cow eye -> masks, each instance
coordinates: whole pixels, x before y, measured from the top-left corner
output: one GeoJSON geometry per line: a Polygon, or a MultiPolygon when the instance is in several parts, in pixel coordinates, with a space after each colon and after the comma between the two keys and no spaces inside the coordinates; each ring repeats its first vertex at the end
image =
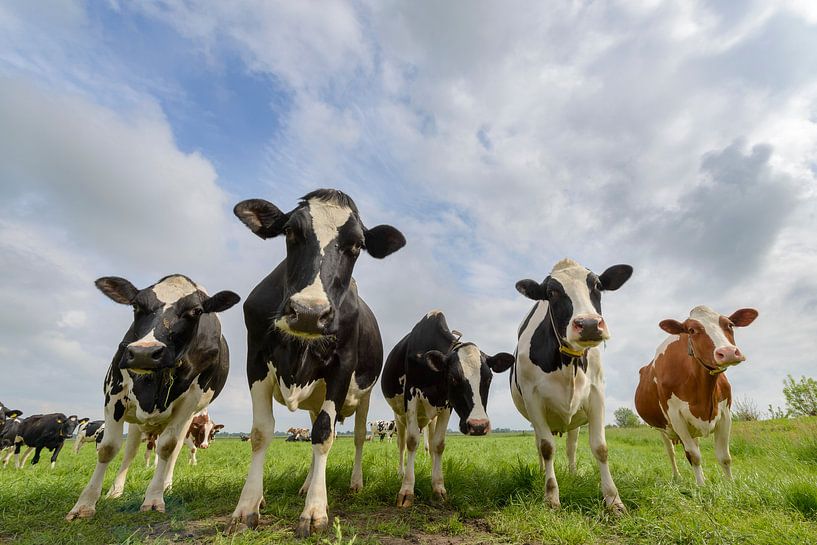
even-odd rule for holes
{"type": "Polygon", "coordinates": [[[691,335],[695,334],[696,332],[695,328],[689,328],[688,333],[691,335]]]}
{"type": "Polygon", "coordinates": [[[556,299],[559,295],[559,294],[556,290],[550,289],[552,290],[548,290],[547,294],[547,298],[550,299],[556,299]]]}
{"type": "Polygon", "coordinates": [[[200,307],[196,307],[194,308],[189,310],[186,314],[189,318],[195,318],[199,317],[203,313],[203,309],[200,307]]]}

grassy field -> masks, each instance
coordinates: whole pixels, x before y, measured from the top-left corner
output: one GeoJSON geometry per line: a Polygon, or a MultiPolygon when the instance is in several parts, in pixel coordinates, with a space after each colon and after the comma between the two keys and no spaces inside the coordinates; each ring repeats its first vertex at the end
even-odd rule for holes
{"type": "MultiPolygon", "coordinates": [[[[734,483],[724,482],[714,457],[711,438],[702,442],[707,485],[697,488],[691,470],[678,449],[682,479],[674,483],[658,433],[646,428],[607,431],[612,472],[629,513],[617,519],[607,515],[602,506],[597,469],[588,450],[586,432],[580,439],[578,475],[567,474],[563,440],[559,444],[557,468],[563,508],[556,512],[543,505],[544,486],[530,434],[495,434],[482,438],[448,437],[444,466],[449,499],[443,504],[432,499],[429,456],[418,455],[417,497],[413,508],[399,509],[393,506],[400,482],[396,474],[396,444],[368,442],[364,450],[365,489],[356,495],[348,491],[353,455],[352,438],[343,436],[336,441],[328,466],[329,516],[340,520],[334,531],[304,543],[374,543],[397,544],[532,543],[710,543],[817,543],[817,418],[736,424],[732,440],[734,483]]],[[[0,542],[29,543],[296,543],[293,533],[304,500],[296,494],[308,470],[310,445],[275,439],[268,453],[265,486],[266,504],[259,529],[228,536],[223,532],[238,498],[248,468],[250,445],[237,440],[221,438],[200,454],[198,467],[187,466],[185,452],[180,460],[173,489],[166,497],[167,514],[138,512],[150,475],[139,455],[134,463],[123,498],[99,501],[95,520],[66,523],[63,519],[92,473],[95,454],[90,444],[76,457],[67,444],[54,471],[49,470],[47,461],[20,471],[9,468],[0,471],[0,542]]],[[[111,466],[106,479],[104,493],[114,477],[111,466]]]]}

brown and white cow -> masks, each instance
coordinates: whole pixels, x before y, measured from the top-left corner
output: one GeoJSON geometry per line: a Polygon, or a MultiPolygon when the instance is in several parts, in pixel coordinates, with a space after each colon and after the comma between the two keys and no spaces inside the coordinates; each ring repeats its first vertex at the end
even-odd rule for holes
{"type": "Polygon", "coordinates": [[[660,430],[671,463],[674,477],[679,476],[673,444],[682,443],[699,485],[704,483],[698,439],[714,432],[715,452],[726,478],[731,480],[729,441],[731,426],[731,387],[724,373],[728,367],[742,363],[746,358],[735,344],[733,328],[749,326],[759,314],[756,310],[749,308],[740,309],[726,317],[705,306],[696,306],[690,313],[689,318],[682,322],[670,319],[661,321],[659,327],[671,335],[659,347],[652,362],[640,370],[640,380],[635,396],[636,409],[645,422],[660,430]]]}
{"type": "Polygon", "coordinates": [[[197,459],[196,454],[198,449],[207,449],[218,431],[224,428],[224,425],[216,424],[209,416],[206,408],[194,416],[185,439],[185,444],[190,450],[190,456],[189,463],[193,465],[197,465],[197,459]]]}

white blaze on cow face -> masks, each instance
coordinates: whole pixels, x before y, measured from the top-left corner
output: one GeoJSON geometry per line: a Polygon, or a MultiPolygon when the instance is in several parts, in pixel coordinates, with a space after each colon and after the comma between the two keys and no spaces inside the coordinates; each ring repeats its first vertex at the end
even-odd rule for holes
{"type": "Polygon", "coordinates": [[[610,335],[603,318],[591,302],[590,289],[587,282],[590,271],[573,260],[565,258],[554,265],[550,276],[561,284],[565,292],[565,296],[570,299],[573,311],[566,328],[566,342],[576,348],[584,348],[588,346],[596,346],[601,342],[609,339],[610,335]],[[602,340],[595,342],[584,342],[579,339],[581,331],[574,326],[576,322],[585,319],[597,320],[602,340]]]}
{"type": "Polygon", "coordinates": [[[458,357],[464,377],[471,389],[473,406],[466,419],[466,423],[471,422],[481,426],[484,425],[489,425],[489,419],[480,394],[480,388],[482,365],[481,352],[475,345],[467,344],[457,350],[458,357]]]}
{"type": "MultiPolygon", "coordinates": [[[[745,360],[745,358],[735,344],[729,340],[722,326],[723,318],[721,315],[705,305],[701,305],[692,309],[690,313],[690,320],[696,320],[703,328],[705,333],[711,341],[713,346],[712,360],[719,366],[735,365],[745,360]]],[[[708,361],[710,355],[702,355],[700,356],[708,361]]]]}

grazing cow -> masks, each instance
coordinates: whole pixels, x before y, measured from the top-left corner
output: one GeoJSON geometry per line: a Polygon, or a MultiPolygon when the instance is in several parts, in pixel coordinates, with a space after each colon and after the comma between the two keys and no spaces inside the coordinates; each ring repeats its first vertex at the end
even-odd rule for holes
{"type": "Polygon", "coordinates": [[[204,410],[195,415],[189,427],[185,442],[190,451],[190,456],[189,463],[193,465],[197,465],[197,459],[196,454],[198,449],[207,449],[218,431],[224,428],[224,425],[216,424],[209,416],[206,408],[204,410]]]}
{"type": "Polygon", "coordinates": [[[89,421],[89,419],[82,419],[77,429],[76,438],[74,444],[74,451],[76,455],[79,452],[83,444],[87,442],[93,442],[98,444],[102,438],[104,430],[104,420],[89,421]]]}
{"type": "Polygon", "coordinates": [[[631,277],[632,267],[628,265],[614,265],[598,276],[573,260],[565,259],[555,264],[550,275],[540,283],[528,279],[517,282],[516,289],[525,296],[537,302],[519,327],[516,361],[510,376],[512,398],[518,410],[533,425],[540,464],[546,470],[546,502],[555,509],[560,506],[558,486],[554,469],[555,447],[554,433],[567,433],[567,453],[570,472],[576,472],[575,456],[579,427],[589,423],[589,443],[600,470],[602,492],[606,506],[616,513],[625,511],[607,464],[607,450],[604,425],[605,407],[603,370],[599,345],[611,337],[601,313],[601,296],[603,291],[617,290],[631,277]]]}
{"type": "Polygon", "coordinates": [[[292,427],[287,430],[287,436],[286,441],[289,442],[310,441],[311,437],[309,428],[298,428],[292,427]]]}
{"type": "Polygon", "coordinates": [[[441,462],[445,444],[445,437],[452,408],[460,418],[459,427],[462,434],[480,436],[490,432],[490,422],[486,413],[489,388],[494,373],[504,372],[513,364],[513,355],[502,352],[488,357],[473,342],[459,342],[459,336],[451,332],[441,311],[432,311],[419,321],[408,335],[398,342],[389,354],[385,365],[381,388],[396,417],[399,455],[399,474],[404,478],[397,500],[398,507],[412,506],[414,495],[414,463],[421,430],[426,427],[432,459],[432,485],[434,493],[442,499],[446,496],[441,462]],[[404,472],[403,459],[405,447],[408,453],[404,472]]]}
{"type": "Polygon", "coordinates": [[[239,436],[240,441],[245,442],[249,441],[250,440],[250,436],[246,434],[242,433],[240,433],[239,436]]]}
{"type": "Polygon", "coordinates": [[[31,464],[35,466],[39,461],[41,452],[44,448],[52,451],[51,462],[51,469],[55,467],[58,455],[64,445],[64,441],[72,436],[79,423],[76,415],[67,416],[62,413],[52,413],[44,415],[36,415],[30,416],[23,420],[15,439],[15,448],[16,468],[21,468],[25,463],[31,451],[35,451],[31,464]],[[27,446],[26,450],[22,457],[18,456],[22,446],[27,446]]]}
{"type": "Polygon", "coordinates": [[[15,441],[19,434],[19,430],[22,424],[22,419],[19,418],[23,411],[9,409],[3,405],[0,409],[3,418],[0,421],[0,453],[7,451],[3,459],[3,467],[6,467],[10,459],[14,452],[15,441]]]}
{"type": "Polygon", "coordinates": [[[733,328],[749,326],[759,314],[756,310],[749,308],[740,309],[726,317],[705,306],[699,306],[692,309],[688,318],[682,322],[670,319],[661,321],[659,326],[670,335],[658,348],[652,361],[640,370],[640,379],[635,395],[636,410],[646,423],[660,430],[671,464],[674,478],[679,476],[675,457],[674,444],[681,442],[699,485],[704,483],[698,439],[714,432],[715,454],[727,480],[731,480],[731,459],[729,448],[731,425],[731,386],[725,375],[726,368],[744,362],[745,357],[735,344],[733,328]]]}
{"type": "Polygon", "coordinates": [[[224,291],[208,296],[203,289],[187,277],[179,274],[165,277],[150,287],[140,290],[124,278],[106,277],[96,280],[96,286],[115,302],[133,307],[133,322],[119,345],[108,370],[104,385],[105,435],[97,450],[98,462],[89,483],[67,516],[67,520],[92,517],[100,494],[106,469],[122,445],[124,423],[129,422],[127,442],[121,466],[107,497],[116,498],[122,495],[129,466],[139,447],[143,433],[158,434],[157,447],[159,461],[140,510],[165,511],[163,491],[171,486],[175,462],[194,414],[203,409],[220,393],[226,381],[229,368],[228,348],[216,313],[229,309],[241,299],[234,292],[224,291]]]}
{"type": "Polygon", "coordinates": [[[396,424],[395,420],[377,420],[368,422],[368,423],[373,435],[379,435],[381,443],[387,435],[390,443],[393,436],[396,431],[396,424]]]}
{"type": "Polygon", "coordinates": [[[264,239],[284,234],[286,239],[286,258],[251,292],[244,305],[245,322],[248,330],[247,374],[253,406],[252,459],[247,479],[233,517],[232,529],[245,522],[250,527],[257,527],[263,496],[264,456],[274,433],[273,398],[292,411],[299,408],[309,411],[313,423],[311,437],[313,447],[311,467],[301,491],[306,493],[305,506],[299,520],[297,535],[303,537],[326,528],[328,522],[325,474],[328,454],[333,443],[336,422],[355,414],[355,459],[351,482],[352,490],[362,489],[362,450],[366,432],[366,421],[371,391],[382,367],[382,341],[374,314],[359,295],[352,274],[357,257],[364,249],[374,258],[382,258],[405,246],[405,237],[388,224],[366,229],[352,199],[340,191],[321,189],[305,195],[294,210],[284,213],[267,201],[257,199],[244,201],[236,205],[234,212],[255,234],[264,239]]]}

